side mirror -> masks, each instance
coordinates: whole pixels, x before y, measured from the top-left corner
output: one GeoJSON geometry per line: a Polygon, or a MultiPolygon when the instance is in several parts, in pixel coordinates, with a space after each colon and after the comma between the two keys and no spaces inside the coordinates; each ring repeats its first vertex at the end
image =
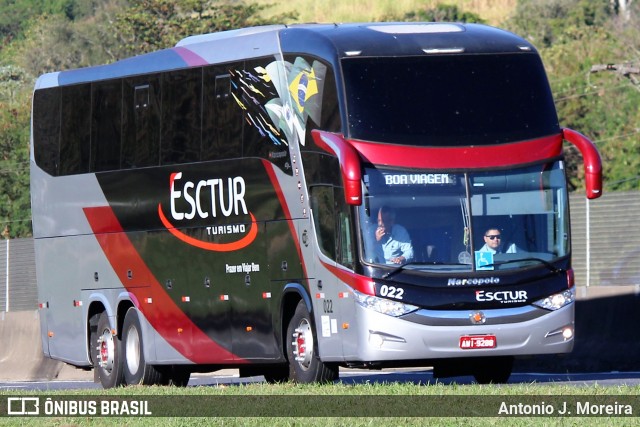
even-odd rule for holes
{"type": "Polygon", "coordinates": [[[360,157],[356,149],[344,139],[341,135],[317,130],[313,130],[312,135],[316,144],[326,151],[337,156],[339,161],[345,194],[346,202],[349,205],[362,205],[362,183],[361,185],[362,174],[360,162],[360,157]]]}
{"type": "Polygon", "coordinates": [[[588,199],[594,199],[602,196],[602,164],[600,155],[594,143],[586,137],[580,133],[565,127],[562,131],[564,139],[571,143],[579,149],[583,157],[586,189],[586,195],[588,199]]]}

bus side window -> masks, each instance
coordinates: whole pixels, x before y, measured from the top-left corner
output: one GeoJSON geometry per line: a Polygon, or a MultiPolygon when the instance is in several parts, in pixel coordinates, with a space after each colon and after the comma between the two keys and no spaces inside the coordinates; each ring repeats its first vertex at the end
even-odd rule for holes
{"type": "Polygon", "coordinates": [[[105,171],[116,170],[120,168],[121,141],[122,135],[122,79],[92,83],[92,130],[91,141],[92,147],[91,158],[91,171],[105,171]]]}
{"type": "MultiPolygon", "coordinates": [[[[242,110],[244,116],[242,137],[243,141],[243,157],[255,157],[269,160],[273,164],[280,168],[284,172],[291,175],[292,171],[288,144],[294,143],[291,138],[295,138],[295,132],[288,133],[279,128],[279,123],[271,117],[266,106],[280,95],[271,79],[264,80],[262,74],[256,70],[267,67],[274,59],[270,57],[247,61],[242,69],[238,68],[232,71],[232,95],[237,104],[236,107],[242,110]]],[[[294,116],[290,120],[298,121],[300,117],[294,116]]]]}
{"type": "Polygon", "coordinates": [[[235,102],[231,94],[231,77],[227,67],[223,66],[205,68],[203,76],[203,103],[202,108],[203,120],[201,161],[218,160],[242,157],[242,128],[243,124],[242,111],[235,102]]]}
{"type": "Polygon", "coordinates": [[[124,108],[122,168],[133,168],[159,165],[160,113],[160,78],[157,74],[124,79],[124,108]]]}
{"type": "Polygon", "coordinates": [[[34,154],[36,164],[43,170],[51,175],[55,176],[58,174],[59,156],[60,112],[60,87],[42,89],[35,91],[33,102],[33,121],[34,125],[33,134],[35,151],[34,154]]]}
{"type": "Polygon", "coordinates": [[[315,185],[310,188],[312,213],[319,245],[324,254],[340,264],[353,269],[354,265],[353,238],[350,214],[350,210],[345,201],[343,188],[327,185],[315,185]]]}
{"type": "Polygon", "coordinates": [[[337,224],[338,259],[336,261],[340,264],[351,269],[355,268],[354,243],[354,238],[351,217],[351,210],[346,201],[343,188],[339,187],[334,187],[334,194],[335,212],[338,223],[337,224]]]}
{"type": "Polygon", "coordinates": [[[68,175],[88,172],[90,161],[91,98],[91,84],[86,84],[67,86],[62,88],[61,117],[60,158],[59,175],[68,175]]]}
{"type": "Polygon", "coordinates": [[[162,123],[161,146],[162,153],[161,164],[167,164],[186,163],[198,161],[200,157],[201,141],[201,103],[202,81],[202,68],[182,70],[162,74],[162,123]]]}
{"type": "Polygon", "coordinates": [[[325,76],[324,88],[322,100],[322,116],[320,128],[321,129],[331,132],[340,132],[341,128],[341,124],[339,102],[336,88],[337,86],[332,67],[328,66],[327,72],[325,76]]]}
{"type": "Polygon", "coordinates": [[[326,185],[317,185],[310,188],[311,205],[316,233],[318,237],[318,243],[322,252],[332,260],[336,260],[336,217],[334,214],[334,202],[333,187],[326,185]]]}

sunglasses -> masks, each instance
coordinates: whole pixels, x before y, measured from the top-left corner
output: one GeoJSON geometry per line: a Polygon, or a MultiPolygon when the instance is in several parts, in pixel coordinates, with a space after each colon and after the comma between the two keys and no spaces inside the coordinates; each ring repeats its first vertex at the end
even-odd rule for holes
{"type": "Polygon", "coordinates": [[[485,237],[489,238],[491,240],[497,239],[501,239],[501,235],[486,235],[485,237]]]}

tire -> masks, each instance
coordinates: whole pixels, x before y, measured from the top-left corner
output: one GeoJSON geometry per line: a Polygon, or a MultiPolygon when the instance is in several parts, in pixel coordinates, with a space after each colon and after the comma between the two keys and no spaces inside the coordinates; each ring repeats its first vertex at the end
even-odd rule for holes
{"type": "Polygon", "coordinates": [[[507,356],[503,357],[494,357],[479,359],[475,363],[473,375],[476,381],[480,384],[496,384],[507,383],[512,372],[514,360],[514,356],[507,356]]]}
{"type": "Polygon", "coordinates": [[[278,384],[286,382],[289,380],[289,365],[286,364],[282,365],[278,364],[265,368],[263,375],[267,383],[272,384],[278,384]]]}
{"type": "Polygon", "coordinates": [[[188,384],[190,378],[191,372],[188,368],[180,365],[171,365],[167,366],[158,366],[157,368],[162,374],[162,385],[169,385],[179,387],[186,387],[188,384]]]}
{"type": "Polygon", "coordinates": [[[126,313],[123,328],[123,337],[122,341],[123,347],[123,373],[125,383],[129,385],[153,385],[162,384],[164,380],[162,373],[152,365],[147,364],[144,355],[144,345],[141,326],[137,309],[131,306],[126,313]]]}
{"type": "Polygon", "coordinates": [[[94,336],[96,340],[92,343],[93,351],[94,368],[100,382],[105,389],[122,386],[124,383],[121,340],[117,335],[112,334],[107,312],[102,312],[99,317],[96,334],[94,336]]]}
{"type": "Polygon", "coordinates": [[[300,300],[293,316],[288,324],[286,340],[287,356],[289,363],[289,379],[298,383],[327,383],[335,381],[338,377],[338,364],[323,363],[318,357],[316,333],[313,320],[303,300],[300,300]]]}

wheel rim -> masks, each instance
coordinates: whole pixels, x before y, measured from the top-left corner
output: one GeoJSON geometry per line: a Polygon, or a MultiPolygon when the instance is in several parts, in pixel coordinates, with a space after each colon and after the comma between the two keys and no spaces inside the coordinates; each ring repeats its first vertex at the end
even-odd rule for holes
{"type": "Polygon", "coordinates": [[[132,326],[127,332],[126,337],[127,335],[125,346],[125,354],[127,367],[130,373],[133,374],[137,373],[140,365],[140,340],[137,329],[132,326]]]}
{"type": "Polygon", "coordinates": [[[98,340],[98,351],[99,349],[98,359],[100,367],[104,369],[106,372],[111,373],[114,365],[115,345],[113,336],[108,328],[105,328],[102,332],[98,340]]]}
{"type": "Polygon", "coordinates": [[[293,336],[293,354],[296,360],[303,370],[307,370],[311,366],[314,349],[312,328],[307,319],[302,319],[299,325],[295,330],[293,336]]]}

